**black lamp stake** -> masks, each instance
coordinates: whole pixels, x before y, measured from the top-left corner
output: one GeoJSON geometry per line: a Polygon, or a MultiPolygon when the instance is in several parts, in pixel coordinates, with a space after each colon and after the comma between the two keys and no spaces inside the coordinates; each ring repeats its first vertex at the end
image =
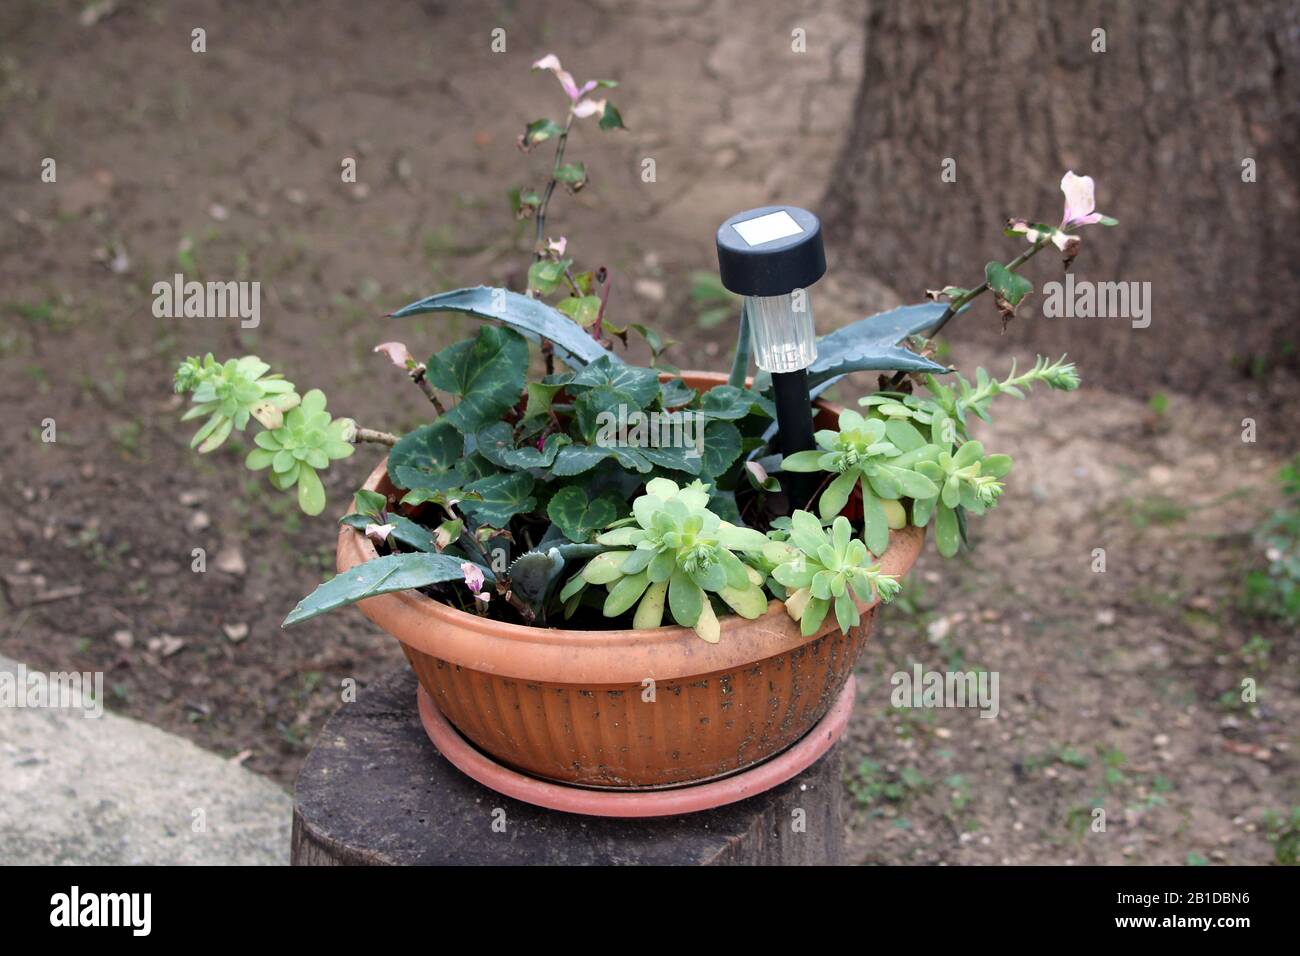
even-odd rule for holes
{"type": "MultiPolygon", "coordinates": [[[[756,366],[772,374],[781,455],[785,456],[815,447],[811,403],[806,370],[816,357],[816,335],[808,288],[825,274],[826,266],[820,223],[812,212],[793,206],[767,206],[734,215],[719,227],[716,238],[721,279],[726,289],[746,297],[742,321],[748,321],[756,366]]],[[[784,476],[791,509],[808,508],[817,489],[816,474],[791,473],[784,476]]]]}

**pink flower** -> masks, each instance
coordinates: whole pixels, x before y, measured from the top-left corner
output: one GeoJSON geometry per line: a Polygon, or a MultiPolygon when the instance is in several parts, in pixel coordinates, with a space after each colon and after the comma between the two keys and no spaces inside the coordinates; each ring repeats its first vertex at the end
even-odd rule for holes
{"type": "Polygon", "coordinates": [[[1072,232],[1080,226],[1098,223],[1108,226],[1118,225],[1116,220],[1097,212],[1095,206],[1095,184],[1091,177],[1077,175],[1068,170],[1061,181],[1061,188],[1065,196],[1064,210],[1061,226],[1054,228],[1020,219],[1009,220],[1006,231],[1011,234],[1023,234],[1029,243],[1035,244],[1049,239],[1063,253],[1067,267],[1077,256],[1082,240],[1072,232]]]}
{"type": "Polygon", "coordinates": [[[548,239],[548,249],[553,252],[558,256],[562,257],[567,247],[567,237],[562,237],[558,240],[548,239]]]}
{"type": "Polygon", "coordinates": [[[553,71],[570,101],[573,117],[580,118],[604,114],[607,101],[585,99],[586,95],[601,86],[615,86],[612,81],[589,80],[579,87],[569,72],[565,71],[555,54],[549,54],[533,63],[532,69],[548,70],[553,71]]]}
{"type": "Polygon", "coordinates": [[[1094,180],[1088,176],[1079,176],[1068,170],[1061,182],[1061,188],[1065,196],[1065,202],[1061,229],[1101,222],[1105,217],[1096,211],[1094,180]]]}
{"type": "Polygon", "coordinates": [[[394,341],[382,343],[376,346],[373,351],[387,356],[394,366],[406,371],[414,364],[411,356],[407,348],[403,343],[394,341]]]}
{"type": "Polygon", "coordinates": [[[597,100],[585,99],[573,106],[574,117],[583,118],[594,115],[602,115],[606,107],[606,99],[597,100]]]}
{"type": "Polygon", "coordinates": [[[548,54],[534,63],[531,68],[553,71],[571,101],[576,102],[599,85],[596,80],[590,80],[581,87],[577,86],[571,74],[563,69],[561,63],[554,54],[548,54]]]}
{"type": "Polygon", "coordinates": [[[466,561],[461,563],[461,568],[467,588],[473,593],[476,598],[481,599],[485,579],[482,569],[474,563],[466,561]]]}
{"type": "Polygon", "coordinates": [[[370,524],[365,529],[365,533],[368,538],[378,543],[385,542],[395,529],[394,525],[388,524],[370,524]]]}

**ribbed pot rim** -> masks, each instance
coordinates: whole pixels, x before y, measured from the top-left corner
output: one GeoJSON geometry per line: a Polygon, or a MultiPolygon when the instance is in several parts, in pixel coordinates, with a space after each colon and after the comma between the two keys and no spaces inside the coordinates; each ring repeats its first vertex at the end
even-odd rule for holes
{"type": "MultiPolygon", "coordinates": [[[[805,638],[780,601],[771,599],[767,613],[753,620],[730,614],[720,619],[721,638],[717,644],[705,643],[691,629],[676,625],[650,629],[583,630],[527,626],[480,617],[436,601],[417,591],[397,591],[366,599],[357,605],[368,618],[408,647],[456,665],[491,674],[537,682],[592,685],[639,684],[648,679],[660,681],[734,670],[807,644],[837,628],[832,616],[814,636],[805,638]]],[[[924,530],[909,526],[891,533],[890,546],[881,558],[882,572],[902,576],[914,563],[924,542],[924,530]]],[[[363,533],[340,525],[336,568],[340,574],[379,556],[376,548],[363,533]]],[[[683,372],[685,381],[711,385],[725,382],[725,375],[683,372]]],[[[386,458],[374,470],[362,487],[375,492],[386,476],[386,458]]],[[[877,602],[858,602],[864,612],[877,602]]]]}

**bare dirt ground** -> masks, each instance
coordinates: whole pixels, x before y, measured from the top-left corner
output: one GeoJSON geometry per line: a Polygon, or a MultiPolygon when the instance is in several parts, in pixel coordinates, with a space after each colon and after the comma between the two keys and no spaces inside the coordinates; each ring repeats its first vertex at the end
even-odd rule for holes
{"type": "MultiPolygon", "coordinates": [[[[581,76],[615,76],[629,134],[579,133],[570,151],[594,172],[586,191],[557,201],[552,234],[567,234],[579,262],[613,269],[619,318],[649,322],[683,341],[668,357],[683,367],[722,367],[732,328],[700,329],[687,290],[690,271],[712,268],[715,224],[736,210],[777,200],[816,205],[852,104],[862,50],[852,3],[830,3],[799,19],[813,54],[780,60],[780,82],[752,83],[751,57],[788,54],[793,16],[776,3],[653,3],[169,4],[121,0],[107,17],[83,26],[83,3],[10,2],[0,12],[0,399],[6,412],[0,472],[0,570],[6,586],[0,652],[43,669],[106,670],[112,708],[182,734],[288,785],[347,677],[363,683],[402,663],[399,650],[354,612],[281,633],[278,621],[332,567],[332,523],[304,518],[228,452],[197,461],[168,383],[177,359],[197,352],[258,353],[365,424],[399,431],[420,421],[422,398],[373,383],[391,381],[371,346],[398,336],[422,354],[455,340],[468,326],[429,316],[397,327],[380,315],[428,292],[477,282],[520,284],[530,241],[506,210],[505,189],[540,177],[548,157],[520,155],[513,143],[524,122],[559,108],[553,80],[528,73],[530,61],[553,50],[581,76]],[[151,284],[177,271],[262,282],[262,326],[242,331],[235,320],[154,319],[151,284]],[[359,184],[340,183],[342,158],[357,158],[359,184]],[[507,53],[490,53],[491,29],[506,27],[507,53]],[[39,181],[42,158],[57,158],[57,183],[39,181]],[[195,26],[207,29],[207,53],[190,52],[195,26]],[[193,548],[206,549],[208,571],[191,572],[193,548]],[[657,182],[641,182],[643,158],[656,159],[657,182]],[[57,443],[40,441],[44,420],[56,420],[57,443]]],[[[1005,503],[977,526],[977,550],[949,562],[928,551],[864,656],[852,732],[853,859],[862,862],[1270,862],[1261,816],[1300,803],[1294,734],[1300,697],[1295,633],[1236,610],[1252,529],[1278,501],[1274,477],[1288,450],[1279,438],[1243,444],[1238,404],[1206,401],[1199,382],[1157,415],[1143,400],[1097,390],[1003,402],[987,442],[1018,459],[1005,503]],[[927,670],[983,668],[1000,673],[1001,714],[892,708],[889,676],[918,662],[927,670]],[[1248,676],[1261,687],[1257,705],[1234,703],[1230,694],[1248,676]]],[[[817,292],[818,323],[826,329],[917,295],[837,272],[817,292]]],[[[329,473],[330,502],[339,507],[375,462],[363,452],[329,473]]],[[[1003,369],[1008,360],[966,348],[955,327],[953,360],[1003,369]]]]}

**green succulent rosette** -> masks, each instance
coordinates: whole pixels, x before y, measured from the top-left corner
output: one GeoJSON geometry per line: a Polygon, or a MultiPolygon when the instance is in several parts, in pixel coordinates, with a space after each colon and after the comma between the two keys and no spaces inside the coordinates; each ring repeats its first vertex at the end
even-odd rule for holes
{"type": "Polygon", "coordinates": [[[265,427],[274,428],[281,425],[284,413],[299,404],[300,399],[293,384],[277,373],[267,375],[271,366],[254,355],[219,363],[209,354],[201,360],[196,357],[187,358],[178,368],[175,378],[176,391],[190,391],[193,405],[182,417],[183,421],[209,416],[190,441],[200,453],[208,453],[221,446],[234,430],[243,431],[252,416],[265,427]]]}
{"type": "Polygon", "coordinates": [[[768,540],[761,532],[733,525],[708,510],[709,488],[698,480],[682,488],[667,478],[654,478],[646,484],[646,493],[633,501],[633,525],[615,528],[597,536],[597,542],[613,549],[595,557],[567,584],[560,597],[566,601],[587,585],[605,585],[609,591],[602,610],[606,617],[618,616],[636,605],[633,625],[638,628],[660,627],[666,611],[677,624],[691,628],[704,640],[714,644],[720,640],[720,626],[709,596],[714,595],[739,615],[752,619],[762,615],[767,607],[762,574],[746,564],[737,553],[761,552],[768,540]]]}
{"type": "Polygon", "coordinates": [[[787,541],[769,541],[764,556],[775,565],[771,577],[787,589],[786,608],[791,617],[799,622],[803,636],[815,635],[833,606],[839,627],[844,632],[860,623],[860,614],[854,596],[864,602],[891,601],[901,587],[897,578],[883,573],[862,542],[854,537],[851,524],[844,516],[836,517],[829,534],[813,513],[798,510],[792,515],[787,541]]]}
{"type": "Polygon", "coordinates": [[[246,458],[246,467],[255,470],[271,467],[270,483],[279,490],[289,490],[296,485],[300,507],[306,514],[315,515],[323,511],[326,499],[323,484],[317,472],[329,466],[331,461],[350,457],[356,449],[351,441],[356,431],[355,422],[348,418],[332,419],[326,408],[326,396],[315,388],[304,395],[300,404],[288,411],[280,427],[259,432],[255,437],[256,448],[246,458]]]}

